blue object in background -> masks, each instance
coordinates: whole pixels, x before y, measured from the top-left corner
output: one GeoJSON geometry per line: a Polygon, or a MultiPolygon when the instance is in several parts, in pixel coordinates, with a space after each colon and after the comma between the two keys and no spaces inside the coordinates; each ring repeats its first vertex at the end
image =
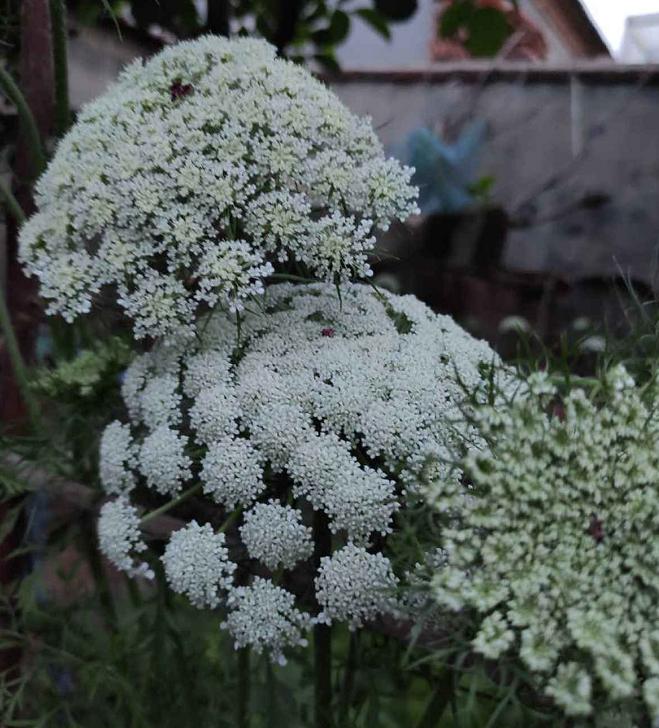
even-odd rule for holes
{"type": "Polygon", "coordinates": [[[487,131],[487,123],[482,120],[476,120],[464,128],[456,142],[452,144],[446,143],[428,128],[421,128],[408,135],[406,162],[416,169],[412,182],[419,187],[419,206],[423,214],[446,213],[458,213],[474,205],[476,199],[471,190],[478,180],[478,171],[480,163],[480,153],[484,143],[487,131]]]}

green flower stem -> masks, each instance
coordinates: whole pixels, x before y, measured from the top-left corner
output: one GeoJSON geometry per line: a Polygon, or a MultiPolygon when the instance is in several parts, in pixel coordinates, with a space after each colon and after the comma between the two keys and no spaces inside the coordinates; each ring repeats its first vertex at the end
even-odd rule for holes
{"type": "Polygon", "coordinates": [[[237,724],[238,728],[249,728],[250,670],[250,652],[248,647],[237,650],[238,672],[237,701],[237,724]]]}
{"type": "Polygon", "coordinates": [[[53,53],[55,84],[55,117],[56,131],[59,136],[64,135],[70,124],[70,109],[68,75],[67,42],[66,9],[64,0],[50,0],[50,7],[53,42],[53,53]]]}
{"type": "Polygon", "coordinates": [[[4,344],[11,362],[15,377],[32,426],[35,432],[39,432],[41,428],[41,421],[39,405],[33,392],[30,387],[26,364],[21,353],[17,338],[13,327],[4,292],[0,291],[0,327],[4,340],[4,344]]]}
{"type": "Polygon", "coordinates": [[[357,657],[359,633],[350,631],[349,640],[349,647],[347,660],[344,675],[339,714],[339,725],[343,728],[350,728],[349,717],[350,708],[354,686],[354,680],[357,668],[357,657]]]}
{"type": "Polygon", "coordinates": [[[18,201],[4,181],[0,179],[0,200],[3,204],[8,214],[12,216],[16,222],[20,225],[24,222],[26,218],[25,214],[18,201]]]}
{"type": "Polygon", "coordinates": [[[46,158],[37,125],[33,115],[25,98],[11,76],[4,68],[0,66],[0,89],[15,106],[22,126],[26,135],[28,144],[34,167],[34,176],[39,176],[46,166],[46,158]]]}
{"type": "MultiPolygon", "coordinates": [[[[315,728],[332,728],[332,717],[331,712],[332,704],[331,665],[331,627],[323,624],[315,624],[314,629],[314,670],[315,728]]],[[[317,510],[314,514],[313,528],[314,546],[314,558],[316,569],[319,567],[321,557],[331,554],[331,535],[326,514],[317,510]]]]}
{"type": "Polygon", "coordinates": [[[167,512],[181,503],[187,500],[201,491],[202,483],[198,483],[185,491],[180,495],[156,509],[148,513],[141,519],[140,524],[142,526],[157,517],[167,512]]]}
{"type": "Polygon", "coordinates": [[[450,663],[446,670],[439,676],[436,689],[433,693],[419,722],[416,728],[433,728],[439,725],[441,719],[453,696],[454,683],[452,673],[452,667],[450,663]]]}

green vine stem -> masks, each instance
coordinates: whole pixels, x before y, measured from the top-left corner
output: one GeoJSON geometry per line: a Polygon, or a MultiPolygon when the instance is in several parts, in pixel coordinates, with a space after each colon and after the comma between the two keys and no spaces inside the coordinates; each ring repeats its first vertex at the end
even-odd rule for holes
{"type": "Polygon", "coordinates": [[[3,336],[4,342],[24,404],[31,424],[35,432],[39,432],[41,428],[41,419],[39,406],[33,391],[30,387],[27,368],[20,349],[12,323],[4,291],[0,289],[0,330],[3,336]]]}
{"type": "Polygon", "coordinates": [[[0,65],[0,89],[14,105],[27,138],[27,142],[34,166],[34,177],[39,176],[46,166],[46,158],[36,122],[24,96],[9,73],[0,65]]]}
{"type": "Polygon", "coordinates": [[[18,201],[7,184],[0,178],[0,198],[8,214],[13,217],[16,222],[20,225],[24,222],[26,218],[25,214],[18,201]]]}
{"type": "MultiPolygon", "coordinates": [[[[332,728],[332,718],[331,714],[332,706],[331,663],[331,626],[317,623],[314,627],[314,687],[315,709],[315,728],[332,728]]],[[[314,546],[314,560],[316,569],[319,567],[321,557],[331,554],[331,534],[326,514],[317,510],[314,514],[313,528],[314,546]]]]}
{"type": "Polygon", "coordinates": [[[67,44],[66,9],[64,0],[50,0],[50,8],[52,29],[55,93],[55,121],[57,136],[63,136],[70,124],[70,111],[68,73],[67,44]]]}

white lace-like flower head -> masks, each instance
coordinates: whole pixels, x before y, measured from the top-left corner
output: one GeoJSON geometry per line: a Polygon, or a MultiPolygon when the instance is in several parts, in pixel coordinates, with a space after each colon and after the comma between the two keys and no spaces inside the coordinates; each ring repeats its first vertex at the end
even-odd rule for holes
{"type": "Polygon", "coordinates": [[[100,446],[100,477],[103,488],[110,495],[118,495],[126,493],[133,489],[137,480],[133,471],[137,464],[137,452],[132,437],[130,427],[115,420],[107,426],[102,436],[100,446]]]}
{"type": "Polygon", "coordinates": [[[366,258],[374,244],[374,231],[416,211],[416,191],[410,184],[411,170],[386,157],[368,119],[360,119],[349,112],[332,92],[300,66],[276,57],[275,48],[260,40],[208,36],[169,47],[147,61],[132,63],[104,95],[83,108],[36,188],[38,211],[20,231],[20,254],[28,272],[38,278],[50,313],[62,314],[69,321],[90,310],[93,296],[105,285],[114,286],[119,304],[133,322],[136,337],[193,334],[199,307],[218,306],[240,311],[248,298],[262,293],[264,279],[273,272],[273,264],[291,260],[304,265],[319,278],[340,279],[371,274],[366,258]]]}
{"type": "Polygon", "coordinates": [[[234,639],[236,648],[252,647],[258,654],[267,648],[281,665],[285,664],[284,650],[291,647],[306,646],[307,641],[304,635],[311,624],[310,617],[296,608],[294,595],[265,578],[255,577],[251,585],[234,588],[229,597],[230,610],[226,621],[221,627],[228,630],[234,639]]]}
{"type": "Polygon", "coordinates": [[[297,510],[272,500],[267,503],[259,503],[246,513],[239,533],[251,558],[257,559],[273,571],[279,567],[288,568],[309,557],[313,550],[311,538],[311,529],[302,523],[302,514],[297,510]]]}
{"type": "Polygon", "coordinates": [[[394,575],[389,560],[380,553],[370,553],[362,547],[349,543],[344,547],[337,551],[330,557],[323,557],[315,582],[316,597],[323,610],[317,619],[328,622],[337,621],[348,622],[351,629],[362,626],[365,621],[370,621],[379,615],[394,612],[396,604],[395,591],[398,581],[394,575]]]}
{"type": "Polygon", "coordinates": [[[98,525],[99,546],[101,551],[116,568],[134,577],[140,576],[150,579],[154,577],[154,573],[146,563],[136,561],[135,556],[146,549],[146,545],[142,540],[139,526],[140,520],[137,510],[122,496],[104,503],[100,511],[98,525]]]}
{"type": "Polygon", "coordinates": [[[476,420],[487,448],[472,451],[463,465],[472,485],[468,499],[457,497],[438,483],[434,494],[445,513],[454,508],[455,521],[443,534],[447,560],[434,579],[435,596],[441,604],[455,610],[468,605],[484,616],[473,646],[486,657],[497,658],[505,651],[518,650],[522,661],[537,675],[555,701],[569,716],[587,715],[604,703],[609,706],[640,695],[644,676],[647,709],[655,716],[657,703],[652,680],[659,677],[659,552],[655,538],[659,508],[659,429],[657,384],[638,388],[623,367],[615,367],[605,377],[596,397],[574,388],[557,404],[557,391],[544,373],[533,375],[512,401],[479,409],[476,420]]]}
{"type": "Polygon", "coordinates": [[[209,524],[199,525],[195,520],[173,533],[167,545],[162,558],[167,579],[172,589],[178,593],[186,595],[194,605],[200,608],[206,607],[213,608],[219,606],[222,598],[232,588],[233,576],[236,565],[229,560],[229,554],[225,544],[225,537],[223,533],[215,533],[209,524]]]}
{"type": "MultiPolygon", "coordinates": [[[[127,372],[122,387],[131,424],[121,426],[129,437],[135,462],[112,450],[101,452],[102,467],[140,485],[130,495],[146,487],[165,497],[179,496],[183,487],[196,488],[195,499],[205,499],[205,509],[228,512],[239,508],[237,536],[252,560],[255,574],[270,569],[273,581],[257,581],[229,593],[227,622],[238,644],[270,645],[277,656],[300,636],[277,643],[280,623],[260,625],[260,593],[298,610],[295,597],[276,585],[281,570],[294,569],[311,555],[310,526],[312,510],[323,512],[333,536],[336,553],[326,558],[315,582],[323,620],[346,621],[354,627],[394,608],[396,579],[388,559],[373,545],[393,533],[395,512],[423,499],[428,478],[439,478],[458,490],[460,477],[446,462],[453,449],[476,431],[465,426],[460,407],[466,392],[484,384],[484,368],[496,357],[488,345],[473,339],[448,318],[436,315],[413,297],[380,294],[365,285],[343,284],[340,299],[331,284],[278,285],[267,288],[263,308],[244,313],[239,333],[230,315],[216,310],[202,325],[196,342],[173,341],[135,360],[127,372]]],[[[184,593],[205,594],[205,569],[197,581],[192,559],[172,584],[184,593]]],[[[292,623],[299,632],[302,622],[296,610],[292,623]]]]}

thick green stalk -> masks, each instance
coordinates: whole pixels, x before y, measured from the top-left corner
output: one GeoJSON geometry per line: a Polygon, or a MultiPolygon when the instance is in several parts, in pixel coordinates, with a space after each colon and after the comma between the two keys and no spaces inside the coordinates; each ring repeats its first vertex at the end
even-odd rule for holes
{"type": "Polygon", "coordinates": [[[70,124],[70,111],[68,73],[67,44],[66,9],[64,0],[50,0],[50,7],[53,43],[54,76],[55,88],[55,122],[57,136],[63,136],[70,124]]]}
{"type": "Polygon", "coordinates": [[[237,724],[238,728],[249,728],[249,708],[250,686],[250,652],[248,647],[237,650],[238,670],[237,703],[237,724]]]}
{"type": "Polygon", "coordinates": [[[442,717],[453,696],[454,684],[450,665],[439,677],[436,688],[433,693],[419,722],[416,728],[434,728],[439,725],[442,717]]]}
{"type": "Polygon", "coordinates": [[[4,293],[0,289],[0,330],[3,334],[4,344],[11,362],[15,377],[33,429],[37,432],[41,429],[41,420],[39,407],[33,392],[30,387],[27,370],[11,320],[4,293]]]}
{"type": "Polygon", "coordinates": [[[350,631],[349,648],[344,675],[341,697],[338,722],[341,728],[350,728],[350,709],[354,685],[354,681],[357,668],[357,657],[359,633],[350,631]]]}
{"type": "Polygon", "coordinates": [[[19,119],[24,130],[33,164],[35,178],[44,170],[46,163],[46,158],[38,128],[34,117],[25,98],[11,76],[4,68],[0,66],[0,88],[16,108],[19,119]]]}
{"type": "MultiPolygon", "coordinates": [[[[314,627],[314,672],[315,728],[332,728],[333,723],[331,713],[332,705],[331,664],[331,626],[317,623],[314,627]]],[[[331,534],[326,514],[317,510],[314,514],[313,528],[314,544],[314,561],[317,569],[321,558],[331,553],[331,534]]]]}

